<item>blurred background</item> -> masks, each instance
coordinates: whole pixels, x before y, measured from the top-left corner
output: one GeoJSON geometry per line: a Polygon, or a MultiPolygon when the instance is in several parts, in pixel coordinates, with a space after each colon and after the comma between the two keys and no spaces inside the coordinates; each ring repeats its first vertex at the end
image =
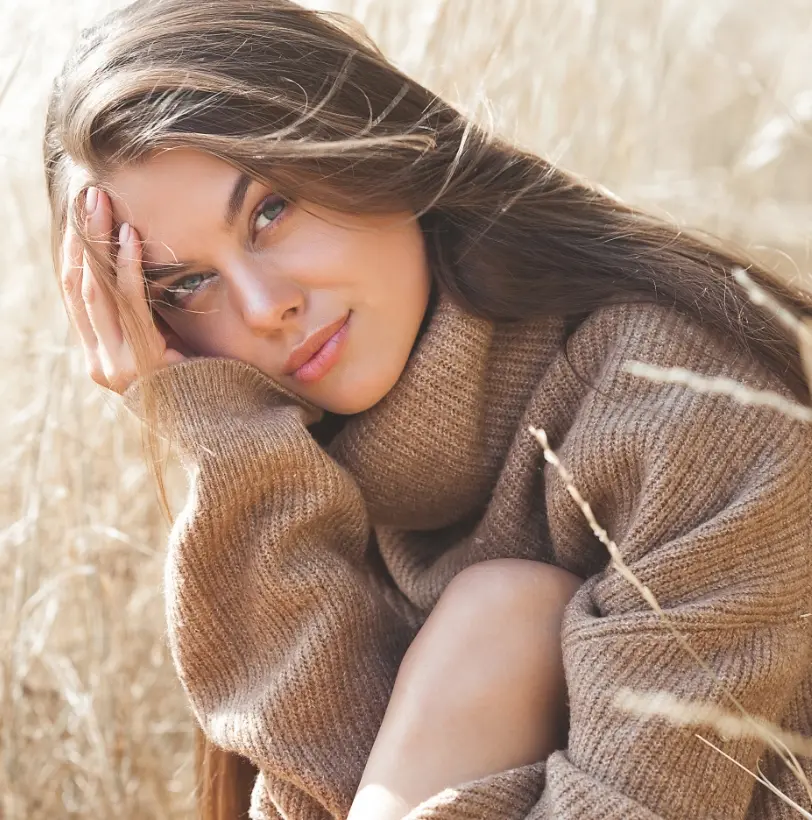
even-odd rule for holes
{"type": "MultiPolygon", "coordinates": [[[[102,0],[0,0],[0,311],[0,358],[5,399],[0,408],[0,817],[10,820],[48,818],[192,818],[191,722],[165,647],[162,602],[162,552],[167,530],[139,456],[139,432],[113,398],[91,384],[64,318],[51,265],[40,147],[44,108],[51,81],[80,29],[120,3],[102,0]]],[[[734,239],[796,280],[811,269],[812,205],[812,0],[387,0],[324,0],[307,5],[351,14],[360,20],[396,64],[498,131],[633,202],[673,220],[734,239]]],[[[176,494],[183,490],[177,472],[171,473],[176,494]]]]}

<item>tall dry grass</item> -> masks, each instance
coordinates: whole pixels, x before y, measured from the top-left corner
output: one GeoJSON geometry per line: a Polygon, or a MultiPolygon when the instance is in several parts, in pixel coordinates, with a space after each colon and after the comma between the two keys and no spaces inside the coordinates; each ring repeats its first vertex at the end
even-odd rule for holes
{"type": "MultiPolygon", "coordinates": [[[[66,326],[48,259],[47,220],[39,156],[42,115],[50,81],[79,28],[119,3],[100,0],[5,0],[0,7],[0,252],[2,263],[0,343],[4,379],[0,543],[0,818],[182,818],[191,817],[191,726],[164,644],[160,584],[165,528],[138,455],[138,433],[111,398],[90,385],[66,326]]],[[[399,65],[523,144],[607,186],[623,198],[739,241],[771,260],[790,278],[809,268],[812,230],[812,0],[537,0],[325,0],[308,4],[354,13],[399,65]]]]}

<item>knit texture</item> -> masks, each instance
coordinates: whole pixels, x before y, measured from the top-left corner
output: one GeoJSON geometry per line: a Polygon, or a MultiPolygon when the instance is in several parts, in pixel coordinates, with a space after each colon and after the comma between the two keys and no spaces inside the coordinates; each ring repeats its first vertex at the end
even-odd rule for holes
{"type": "MultiPolygon", "coordinates": [[[[250,758],[260,769],[251,814],[258,820],[337,820],[346,816],[385,711],[401,658],[450,580],[464,568],[489,559],[515,557],[557,564],[587,579],[566,610],[562,638],[571,716],[568,748],[532,765],[497,773],[442,791],[411,811],[407,820],[610,820],[795,818],[796,814],[750,776],[696,737],[699,732],[753,772],[758,767],[796,802],[808,804],[797,781],[759,740],[720,737],[709,727],[676,727],[661,717],[641,718],[620,710],[613,700],[621,687],[729,707],[718,684],[686,654],[634,589],[608,565],[608,557],[527,428],[542,427],[634,572],[648,585],[695,651],[751,713],[805,734],[812,733],[812,683],[809,628],[812,474],[812,430],[773,411],[632,376],[622,369],[627,359],[685,368],[787,393],[770,374],[712,331],[662,307],[640,303],[598,309],[582,322],[564,345],[564,325],[558,318],[503,325],[473,317],[441,298],[397,385],[378,405],[352,418],[324,449],[307,429],[321,414],[247,364],[223,359],[195,359],[160,371],[156,378],[165,422],[172,419],[189,481],[188,499],[171,532],[165,575],[168,633],[174,662],[197,719],[212,742],[250,758]]],[[[138,385],[125,398],[136,408],[138,385]]]]}

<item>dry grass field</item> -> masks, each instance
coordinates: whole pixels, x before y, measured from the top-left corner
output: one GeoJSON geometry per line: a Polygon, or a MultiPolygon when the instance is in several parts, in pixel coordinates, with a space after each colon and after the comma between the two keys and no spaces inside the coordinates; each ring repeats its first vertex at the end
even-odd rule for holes
{"type": "MultiPolygon", "coordinates": [[[[0,9],[0,251],[2,266],[0,337],[4,400],[0,425],[0,608],[0,817],[9,820],[76,818],[191,818],[191,726],[163,641],[162,550],[166,529],[139,456],[137,430],[112,399],[90,384],[64,318],[50,265],[47,215],[39,156],[43,113],[50,82],[77,31],[115,4],[101,0],[3,0],[0,9]]],[[[791,278],[809,271],[812,207],[812,0],[324,0],[310,5],[350,12],[360,18],[396,63],[481,118],[491,118],[499,131],[613,190],[617,195],[685,223],[734,239],[772,260],[791,278]]]]}

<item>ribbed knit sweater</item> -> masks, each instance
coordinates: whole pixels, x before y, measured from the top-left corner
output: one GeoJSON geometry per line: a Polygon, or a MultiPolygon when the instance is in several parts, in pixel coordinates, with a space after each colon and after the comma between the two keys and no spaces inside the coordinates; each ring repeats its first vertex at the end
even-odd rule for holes
{"type": "MultiPolygon", "coordinates": [[[[775,411],[629,375],[625,360],[681,367],[788,394],[775,378],[715,332],[665,308],[641,303],[596,309],[568,337],[559,318],[502,325],[473,317],[442,298],[394,388],[376,406],[350,419],[328,445],[317,445],[309,427],[321,414],[251,366],[224,359],[195,359],[161,370],[156,378],[164,419],[175,419],[179,451],[189,476],[189,497],[172,530],[165,573],[168,632],[174,662],[198,722],[212,742],[249,758],[261,770],[253,792],[252,817],[264,820],[345,819],[383,717],[402,656],[449,581],[464,568],[489,559],[515,557],[553,563],[587,579],[567,608],[561,633],[570,712],[568,746],[548,759],[448,788],[411,811],[407,820],[609,820],[793,818],[797,815],[745,772],[695,736],[700,733],[750,770],[757,767],[796,802],[809,805],[796,780],[759,739],[719,737],[711,727],[680,727],[661,717],[632,715],[615,702],[618,691],[659,692],[730,708],[718,680],[753,714],[796,732],[812,732],[812,675],[810,671],[812,429],[775,411]],[[633,587],[617,573],[527,426],[542,428],[633,571],[650,587],[670,619],[719,680],[714,679],[685,652],[633,587]]],[[[135,407],[138,385],[126,398],[135,407]]]]}

